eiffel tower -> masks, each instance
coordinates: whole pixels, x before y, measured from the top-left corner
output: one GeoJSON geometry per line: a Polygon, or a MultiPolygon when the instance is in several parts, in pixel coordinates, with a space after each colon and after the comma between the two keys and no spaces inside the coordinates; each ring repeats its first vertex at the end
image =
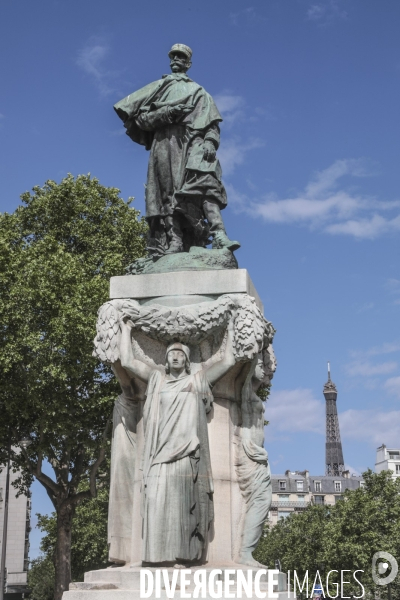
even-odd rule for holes
{"type": "Polygon", "coordinates": [[[337,398],[337,389],[335,385],[331,380],[330,371],[330,364],[328,361],[328,380],[324,386],[323,392],[326,402],[326,475],[341,477],[345,468],[344,466],[343,453],[341,441],[336,402],[337,398]]]}

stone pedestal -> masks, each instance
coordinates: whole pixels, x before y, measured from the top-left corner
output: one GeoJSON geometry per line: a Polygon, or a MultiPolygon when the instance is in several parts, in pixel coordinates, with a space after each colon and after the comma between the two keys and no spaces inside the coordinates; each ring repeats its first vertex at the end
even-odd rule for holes
{"type": "MultiPolygon", "coordinates": [[[[218,362],[224,355],[227,337],[227,324],[234,318],[235,364],[213,388],[213,405],[207,416],[210,455],[214,490],[213,499],[214,513],[201,563],[198,568],[214,569],[218,568],[247,569],[257,567],[241,566],[240,555],[249,504],[249,494],[243,467],[245,460],[252,462],[244,452],[245,440],[244,429],[252,430],[241,408],[243,402],[251,403],[251,382],[258,359],[264,363],[265,383],[269,383],[276,368],[271,344],[274,330],[264,318],[262,304],[246,269],[195,271],[123,276],[111,278],[110,301],[99,310],[98,333],[95,341],[96,355],[103,361],[118,364],[120,332],[118,323],[121,314],[132,314],[134,321],[132,344],[134,355],[153,369],[164,364],[166,345],[176,340],[189,346],[192,372],[196,373],[218,362]]],[[[142,459],[144,444],[143,418],[146,384],[136,379],[132,384],[134,396],[117,401],[114,424],[110,511],[129,516],[131,527],[119,522],[115,526],[112,513],[109,522],[111,547],[110,556],[126,561],[126,566],[86,573],[84,583],[72,584],[70,590],[63,595],[64,600],[108,598],[131,599],[138,598],[140,565],[142,560],[142,520],[140,508],[142,499],[142,459]],[[127,476],[121,480],[121,464],[127,476]],[[129,487],[126,494],[121,492],[125,485],[129,487]],[[113,534],[118,528],[125,533],[113,534]],[[118,494],[112,487],[119,485],[118,494]],[[124,442],[126,434],[131,444],[124,442]]],[[[263,421],[258,413],[255,418],[262,437],[263,421]]],[[[285,589],[281,576],[280,590],[285,589]]],[[[265,470],[264,482],[269,479],[265,470]]],[[[266,516],[268,501],[266,497],[266,516]]]]}
{"type": "MultiPolygon", "coordinates": [[[[121,567],[89,572],[85,574],[85,582],[70,584],[70,591],[63,594],[63,600],[140,600],[140,568],[121,567]]],[[[283,572],[273,576],[276,583],[273,587],[273,592],[278,594],[277,600],[287,598],[294,599],[293,593],[287,591],[287,576],[283,572]]],[[[185,591],[192,598],[195,587],[194,578],[195,569],[185,576],[190,582],[185,591]]],[[[232,569],[228,575],[233,584],[230,590],[233,594],[237,588],[237,569],[240,565],[236,565],[236,571],[232,569]]],[[[266,595],[264,600],[269,600],[267,579],[264,574],[260,581],[259,590],[266,595]]],[[[161,585],[161,593],[157,597],[155,588],[150,598],[167,598],[162,573],[160,577],[161,585]]],[[[174,598],[178,600],[181,596],[180,579],[178,575],[174,598]]],[[[224,582],[225,570],[221,568],[221,573],[215,577],[215,582],[224,582]]],[[[171,583],[174,569],[168,568],[168,581],[171,583]]],[[[207,581],[212,570],[211,568],[205,568],[207,581]]],[[[243,573],[247,576],[247,566],[242,566],[243,573]]],[[[257,598],[253,586],[253,592],[250,598],[257,598]]],[[[242,598],[248,597],[246,593],[242,591],[242,598]]],[[[207,593],[206,598],[209,599],[213,597],[207,593]]],[[[253,571],[253,582],[255,575],[256,571],[253,571]]],[[[154,573],[156,569],[148,569],[154,573]]]]}

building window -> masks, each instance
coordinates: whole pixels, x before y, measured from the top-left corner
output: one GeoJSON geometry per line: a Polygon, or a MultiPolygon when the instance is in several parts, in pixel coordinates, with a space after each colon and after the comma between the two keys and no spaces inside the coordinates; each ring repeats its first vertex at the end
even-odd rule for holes
{"type": "Polygon", "coordinates": [[[298,501],[301,502],[305,502],[305,495],[298,494],[297,497],[298,501]]]}
{"type": "Polygon", "coordinates": [[[315,481],[315,491],[317,492],[321,492],[321,482],[319,481],[315,481]]]}
{"type": "Polygon", "coordinates": [[[278,497],[279,501],[288,502],[289,500],[289,494],[279,494],[278,497]]]}
{"type": "Polygon", "coordinates": [[[341,495],[337,496],[335,496],[335,503],[337,503],[339,501],[343,500],[343,496],[341,495]]]}
{"type": "Polygon", "coordinates": [[[297,482],[296,480],[297,490],[299,492],[305,491],[303,489],[303,482],[302,480],[298,480],[297,482]]]}
{"type": "Polygon", "coordinates": [[[318,495],[320,496],[314,496],[315,504],[319,505],[323,505],[324,503],[324,496],[318,495]]]}
{"type": "Polygon", "coordinates": [[[335,488],[335,492],[341,492],[341,482],[339,481],[335,481],[334,484],[335,488]]]}
{"type": "Polygon", "coordinates": [[[389,459],[394,460],[398,460],[400,455],[399,451],[389,451],[389,459]]]}
{"type": "Polygon", "coordinates": [[[279,490],[286,490],[286,481],[279,481],[279,490]]]}
{"type": "Polygon", "coordinates": [[[365,486],[365,482],[364,481],[360,481],[360,488],[364,488],[365,486]]]}
{"type": "Polygon", "coordinates": [[[291,513],[290,511],[278,511],[278,519],[284,519],[288,517],[291,513]]]}

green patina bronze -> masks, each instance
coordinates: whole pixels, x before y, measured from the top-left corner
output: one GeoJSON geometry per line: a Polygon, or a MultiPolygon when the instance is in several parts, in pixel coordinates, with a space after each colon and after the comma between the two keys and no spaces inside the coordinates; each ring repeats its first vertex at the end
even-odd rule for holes
{"type": "MultiPolygon", "coordinates": [[[[220,142],[219,124],[222,119],[213,99],[202,87],[190,79],[186,74],[191,65],[191,49],[182,44],[175,44],[169,54],[172,73],[131,94],[116,104],[114,108],[126,127],[127,134],[134,142],[144,146],[150,153],[146,190],[146,215],[149,225],[149,250],[152,264],[163,256],[163,270],[175,270],[170,262],[164,255],[187,252],[193,247],[205,248],[211,242],[213,250],[226,249],[231,252],[240,247],[239,243],[228,239],[220,212],[227,204],[226,192],[221,180],[222,172],[216,153],[220,142]]],[[[186,257],[192,268],[208,268],[202,254],[186,257]]],[[[135,265],[130,265],[130,272],[137,272],[135,265]]],[[[227,268],[226,258],[220,268],[227,268]]],[[[139,270],[148,273],[147,267],[143,270],[143,264],[139,270]]]]}

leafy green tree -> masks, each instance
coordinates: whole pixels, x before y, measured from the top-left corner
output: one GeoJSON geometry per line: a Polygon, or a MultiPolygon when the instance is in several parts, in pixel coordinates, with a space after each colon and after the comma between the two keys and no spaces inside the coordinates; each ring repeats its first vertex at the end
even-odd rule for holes
{"type": "Polygon", "coordinates": [[[273,569],[275,561],[279,558],[283,571],[296,570],[299,577],[303,580],[307,570],[312,574],[321,569],[324,539],[324,529],[329,513],[328,506],[311,505],[301,512],[294,513],[285,519],[280,519],[275,526],[265,531],[254,554],[255,559],[273,569]]]}
{"type": "Polygon", "coordinates": [[[30,600],[53,600],[54,596],[55,576],[54,562],[50,557],[42,555],[32,561],[28,573],[28,586],[31,592],[30,595],[30,600]]]}
{"type": "MultiPolygon", "coordinates": [[[[333,597],[336,592],[334,584],[340,582],[340,570],[348,570],[352,572],[363,570],[357,576],[368,594],[375,598],[376,593],[382,598],[387,598],[387,587],[375,585],[372,576],[372,558],[375,553],[381,551],[388,552],[398,559],[400,555],[400,479],[392,480],[392,472],[386,471],[376,474],[369,470],[363,474],[365,486],[356,490],[345,492],[343,500],[338,502],[333,506],[321,506],[311,505],[305,510],[291,515],[266,532],[261,539],[255,554],[256,559],[265,564],[273,566],[275,559],[280,559],[283,570],[296,570],[299,577],[303,581],[306,571],[312,576],[311,585],[317,570],[321,573],[324,589],[328,572],[336,570],[339,574],[331,573],[329,592],[333,597]]],[[[345,595],[360,595],[360,587],[353,578],[351,583],[344,588],[345,595]]],[[[398,576],[392,584],[393,598],[400,592],[400,584],[398,576]]],[[[352,573],[346,575],[351,579],[352,573]]]]}
{"type": "MultiPolygon", "coordinates": [[[[145,253],[145,221],[119,195],[119,190],[102,186],[97,179],[82,175],[75,178],[71,174],[59,183],[49,181],[20,196],[23,204],[12,214],[0,214],[0,329],[1,341],[0,364],[0,448],[5,448],[10,431],[14,443],[26,435],[32,442],[28,449],[12,453],[14,468],[23,470],[18,482],[20,491],[27,490],[34,476],[43,485],[53,504],[57,517],[57,541],[55,551],[55,600],[59,600],[69,584],[71,576],[71,530],[76,508],[83,500],[94,497],[101,486],[102,465],[109,447],[108,434],[113,401],[117,387],[110,370],[92,357],[92,341],[95,333],[96,315],[99,306],[107,300],[110,276],[123,274],[125,266],[145,253]],[[47,475],[42,468],[44,459],[52,466],[52,476],[47,475]],[[89,484],[82,490],[82,482],[89,484]]],[[[0,464],[5,462],[5,453],[3,449],[0,453],[0,464]]]]}
{"type": "MultiPolygon", "coordinates": [[[[72,528],[71,545],[71,572],[73,581],[83,581],[84,572],[108,567],[107,528],[108,506],[108,489],[100,489],[96,498],[86,500],[77,506],[72,528]]],[[[45,557],[53,558],[55,552],[57,537],[57,518],[55,512],[51,515],[38,515],[38,528],[46,534],[42,538],[40,548],[45,557]]]]}
{"type": "MultiPolygon", "coordinates": [[[[345,500],[336,504],[332,513],[332,518],[326,523],[324,539],[324,559],[328,565],[336,565],[337,569],[363,570],[361,577],[362,582],[366,590],[372,594],[379,595],[383,598],[387,597],[387,587],[375,585],[372,578],[372,558],[375,553],[381,551],[390,552],[398,561],[400,556],[400,479],[393,480],[391,471],[385,471],[375,474],[370,470],[363,474],[365,481],[365,487],[345,494],[345,500]]],[[[393,598],[399,597],[400,587],[399,576],[392,584],[393,598]]]]}

